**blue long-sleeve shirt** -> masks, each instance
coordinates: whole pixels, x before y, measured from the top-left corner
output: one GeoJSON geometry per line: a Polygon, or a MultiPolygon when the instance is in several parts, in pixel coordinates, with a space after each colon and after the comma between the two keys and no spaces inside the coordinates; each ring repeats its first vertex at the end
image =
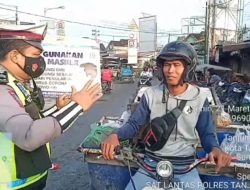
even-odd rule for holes
{"type": "MultiPolygon", "coordinates": [[[[207,153],[210,153],[213,147],[219,147],[217,140],[215,136],[215,128],[213,123],[212,112],[207,110],[209,110],[209,103],[207,99],[204,103],[203,108],[200,113],[199,116],[196,126],[196,129],[199,135],[201,142],[202,145],[204,149],[207,153]]],[[[149,122],[150,114],[151,112],[147,103],[145,95],[143,95],[136,109],[131,116],[127,123],[117,131],[118,138],[121,139],[125,139],[132,138],[136,135],[140,128],[141,127],[145,124],[149,122]]]]}

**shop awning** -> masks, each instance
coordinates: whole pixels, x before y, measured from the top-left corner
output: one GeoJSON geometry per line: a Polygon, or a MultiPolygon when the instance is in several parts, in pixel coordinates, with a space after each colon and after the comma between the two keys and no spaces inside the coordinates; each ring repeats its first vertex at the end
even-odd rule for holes
{"type": "Polygon", "coordinates": [[[250,42],[242,42],[237,44],[223,45],[222,48],[222,52],[227,52],[236,51],[238,50],[250,48],[250,42]]]}

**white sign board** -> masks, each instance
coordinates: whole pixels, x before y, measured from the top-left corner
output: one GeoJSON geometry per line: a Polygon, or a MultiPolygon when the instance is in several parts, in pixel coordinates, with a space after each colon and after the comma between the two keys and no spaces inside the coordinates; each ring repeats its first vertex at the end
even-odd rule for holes
{"type": "Polygon", "coordinates": [[[37,85],[41,88],[45,97],[56,97],[61,94],[67,92],[71,92],[71,86],[74,85],[79,91],[89,79],[93,79],[95,83],[100,81],[100,53],[99,46],[94,40],[84,39],[78,39],[66,38],[60,41],[52,40],[45,39],[43,46],[44,49],[43,56],[46,62],[46,69],[42,76],[37,79],[36,80],[37,85]]]}
{"type": "Polygon", "coordinates": [[[147,17],[139,18],[139,26],[140,30],[139,35],[139,52],[147,52],[154,51],[156,50],[157,42],[157,21],[156,16],[151,16],[147,17]]]}
{"type": "Polygon", "coordinates": [[[138,62],[137,57],[138,56],[137,43],[136,35],[135,33],[131,33],[129,36],[128,45],[128,63],[136,63],[138,62]]]}
{"type": "Polygon", "coordinates": [[[138,55],[138,51],[137,48],[129,48],[128,51],[128,63],[138,63],[138,58],[137,60],[138,55]]]}
{"type": "Polygon", "coordinates": [[[57,28],[57,32],[56,32],[58,36],[65,36],[65,22],[63,21],[58,21],[56,25],[57,25],[56,28],[57,28]]]}

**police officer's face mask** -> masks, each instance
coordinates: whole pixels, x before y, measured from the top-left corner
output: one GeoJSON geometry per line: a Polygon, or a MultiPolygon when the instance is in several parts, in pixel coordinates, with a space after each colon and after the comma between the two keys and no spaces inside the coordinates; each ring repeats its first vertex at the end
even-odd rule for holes
{"type": "Polygon", "coordinates": [[[36,78],[42,75],[46,68],[46,64],[44,58],[42,56],[36,57],[30,57],[24,56],[25,58],[24,72],[26,73],[33,78],[36,78]]]}
{"type": "Polygon", "coordinates": [[[19,53],[25,57],[25,61],[24,68],[21,68],[19,64],[17,64],[26,74],[33,78],[36,78],[42,75],[46,68],[46,64],[44,58],[42,56],[36,57],[30,57],[26,56],[19,52],[19,53]]]}

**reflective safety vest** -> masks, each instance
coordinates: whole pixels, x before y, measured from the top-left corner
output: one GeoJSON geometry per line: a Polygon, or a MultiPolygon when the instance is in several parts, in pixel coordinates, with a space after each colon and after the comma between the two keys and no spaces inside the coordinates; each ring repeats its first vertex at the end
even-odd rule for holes
{"type": "MultiPolygon", "coordinates": [[[[17,170],[16,163],[15,146],[16,146],[11,140],[11,134],[8,134],[0,132],[0,190],[14,190],[18,189],[23,188],[34,183],[38,181],[42,178],[47,174],[47,170],[42,173],[37,174],[26,178],[20,179],[17,178],[17,170]]],[[[25,104],[25,98],[23,94],[14,82],[14,77],[10,74],[8,74],[8,79],[9,81],[7,85],[11,86],[24,106],[25,104]]],[[[48,142],[46,145],[48,155],[50,156],[50,146],[48,142]]],[[[22,161],[25,163],[25,160],[22,161]]],[[[41,160],[42,164],[43,160],[41,160]]]]}

